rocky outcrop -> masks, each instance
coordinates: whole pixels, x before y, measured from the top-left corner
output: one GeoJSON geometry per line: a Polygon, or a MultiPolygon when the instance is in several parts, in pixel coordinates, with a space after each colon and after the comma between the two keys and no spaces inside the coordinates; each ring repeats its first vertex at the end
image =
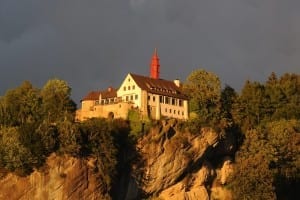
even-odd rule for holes
{"type": "MultiPolygon", "coordinates": [[[[225,153],[219,154],[219,150],[220,146],[225,147],[227,154],[231,154],[234,145],[234,141],[228,141],[225,134],[220,134],[211,128],[202,128],[197,135],[187,132],[178,131],[176,121],[164,121],[162,126],[157,125],[156,129],[153,129],[139,141],[137,147],[142,159],[142,163],[139,173],[136,177],[141,177],[138,181],[140,188],[146,194],[153,197],[157,196],[160,199],[209,199],[213,180],[217,178],[216,170],[214,166],[210,163],[210,159],[215,159],[215,156],[219,156],[225,153]],[[226,148],[225,144],[231,146],[226,148]]],[[[229,171],[226,163],[222,169],[222,182],[227,178],[229,171]]]]}
{"type": "Polygon", "coordinates": [[[68,156],[59,156],[52,154],[47,160],[45,167],[39,171],[34,171],[30,176],[22,177],[10,173],[0,180],[0,199],[4,200],[8,199],[12,200],[17,199],[29,200],[30,199],[51,199],[55,200],[70,199],[109,199],[109,197],[103,190],[102,184],[100,178],[99,180],[93,171],[94,169],[92,159],[88,161],[68,156]]]}
{"type": "Polygon", "coordinates": [[[39,199],[110,199],[125,200],[148,198],[164,200],[179,200],[183,199],[190,200],[222,199],[231,200],[231,193],[223,187],[227,182],[232,171],[231,156],[234,153],[235,145],[233,138],[229,133],[220,133],[211,128],[205,127],[200,130],[196,135],[184,130],[176,120],[167,120],[160,122],[141,138],[137,141],[135,156],[129,151],[124,153],[129,158],[124,160],[134,160],[127,163],[127,167],[119,173],[117,183],[114,187],[112,194],[108,194],[101,179],[95,172],[95,164],[96,160],[92,158],[86,159],[81,159],[68,156],[58,156],[53,154],[47,159],[46,166],[42,169],[36,170],[30,175],[26,177],[19,177],[13,174],[9,174],[0,179],[0,199],[39,199]]]}
{"type": "Polygon", "coordinates": [[[230,175],[233,173],[233,168],[232,159],[229,157],[225,157],[223,163],[222,168],[220,170],[220,181],[222,185],[226,184],[230,175]]]}

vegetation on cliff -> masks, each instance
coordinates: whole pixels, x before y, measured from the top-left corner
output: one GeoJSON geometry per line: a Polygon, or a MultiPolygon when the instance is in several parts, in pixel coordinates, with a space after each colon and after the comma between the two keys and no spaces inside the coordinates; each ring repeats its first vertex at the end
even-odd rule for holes
{"type": "MultiPolygon", "coordinates": [[[[229,86],[225,86],[222,91],[220,80],[215,74],[201,70],[196,70],[191,73],[183,87],[184,91],[190,98],[190,118],[187,122],[176,123],[176,129],[183,133],[187,131],[190,139],[198,135],[202,127],[211,127],[219,133],[218,138],[225,137],[225,133],[229,134],[235,141],[235,155],[231,152],[227,154],[233,157],[234,163],[234,171],[229,181],[225,182],[226,187],[231,190],[235,199],[271,199],[284,197],[291,198],[298,194],[296,189],[299,185],[300,163],[299,153],[300,139],[300,76],[296,74],[285,74],[278,78],[273,72],[265,83],[247,81],[239,94],[229,86]]],[[[95,172],[103,182],[103,192],[111,192],[120,172],[133,161],[138,161],[133,148],[138,139],[151,128],[159,128],[160,122],[152,122],[148,119],[141,120],[137,111],[133,110],[129,113],[128,120],[114,119],[93,119],[80,123],[74,123],[74,113],[76,106],[70,97],[71,89],[65,81],[54,79],[49,81],[41,89],[33,87],[30,82],[26,81],[16,88],[8,91],[0,99],[0,163],[1,173],[14,172],[20,175],[27,175],[35,169],[44,165],[45,160],[50,153],[67,154],[80,158],[96,157],[95,172]]],[[[174,132],[158,130],[161,135],[150,137],[149,142],[166,140],[174,136],[174,132]]],[[[179,140],[173,148],[175,153],[178,147],[189,149],[189,141],[179,141],[185,137],[178,135],[172,139],[179,140]]],[[[185,151],[184,156],[191,157],[190,153],[185,151]]],[[[201,160],[196,160],[196,166],[201,160]]],[[[143,146],[153,148],[146,144],[143,146]]]]}
{"type": "Polygon", "coordinates": [[[234,173],[229,187],[232,189],[236,199],[242,198],[247,199],[273,199],[276,197],[279,199],[292,199],[299,194],[296,188],[299,188],[300,160],[299,154],[300,136],[300,76],[295,74],[285,74],[278,79],[273,72],[264,84],[247,81],[240,94],[235,97],[232,104],[231,113],[234,122],[241,130],[243,141],[235,156],[236,162],[234,173]]]}
{"type": "Polygon", "coordinates": [[[95,171],[103,181],[103,190],[107,192],[111,189],[113,180],[116,176],[117,172],[118,149],[121,143],[120,141],[125,142],[129,129],[128,123],[124,120],[91,119],[81,123],[74,123],[74,113],[76,106],[70,97],[71,89],[65,81],[54,79],[48,81],[42,89],[34,88],[30,82],[26,81],[16,88],[8,91],[0,100],[0,167],[2,173],[10,172],[14,172],[21,176],[25,176],[29,174],[34,170],[43,166],[47,157],[51,153],[55,152],[59,154],[69,154],[76,157],[85,158],[90,156],[95,157],[97,161],[95,171]]]}
{"type": "Polygon", "coordinates": [[[300,193],[295,189],[299,187],[300,173],[300,158],[299,154],[300,138],[300,75],[294,74],[285,74],[279,78],[273,72],[265,83],[253,82],[247,80],[239,95],[236,91],[228,85],[220,92],[220,82],[216,75],[202,70],[195,70],[187,79],[187,84],[183,87],[191,99],[190,104],[190,109],[193,117],[188,123],[189,130],[197,132],[199,129],[199,124],[208,124],[213,127],[232,132],[234,134],[239,147],[235,157],[235,169],[228,187],[232,190],[235,199],[271,199],[284,197],[290,199],[300,193]]]}

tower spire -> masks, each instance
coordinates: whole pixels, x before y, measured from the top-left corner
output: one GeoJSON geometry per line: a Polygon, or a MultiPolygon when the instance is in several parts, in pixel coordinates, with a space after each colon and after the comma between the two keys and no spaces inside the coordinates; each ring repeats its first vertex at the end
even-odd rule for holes
{"type": "Polygon", "coordinates": [[[157,51],[157,48],[155,48],[154,53],[152,57],[150,68],[150,77],[155,79],[159,79],[160,67],[159,59],[157,51]]]}

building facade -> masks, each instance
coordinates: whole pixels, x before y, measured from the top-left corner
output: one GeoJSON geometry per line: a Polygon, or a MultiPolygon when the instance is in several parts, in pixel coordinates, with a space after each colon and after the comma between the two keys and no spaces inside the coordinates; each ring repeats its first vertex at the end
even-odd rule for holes
{"type": "Polygon", "coordinates": [[[150,77],[130,73],[126,76],[118,90],[111,87],[104,91],[92,91],[81,100],[81,109],[77,110],[76,115],[76,120],[81,121],[89,118],[100,117],[127,118],[128,112],[131,109],[135,109],[139,111],[142,116],[146,116],[155,119],[160,119],[163,117],[182,119],[187,120],[189,115],[188,110],[188,98],[182,92],[182,87],[179,80],[172,81],[161,79],[159,75],[160,69],[159,58],[156,49],[153,56],[150,67],[150,77]]]}

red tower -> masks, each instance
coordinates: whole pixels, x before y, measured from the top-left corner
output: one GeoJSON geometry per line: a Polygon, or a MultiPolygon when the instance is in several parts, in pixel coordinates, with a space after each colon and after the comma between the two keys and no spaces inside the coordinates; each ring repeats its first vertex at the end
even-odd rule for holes
{"type": "Polygon", "coordinates": [[[153,54],[151,62],[150,71],[150,77],[154,79],[159,79],[160,68],[159,59],[157,52],[157,49],[155,48],[154,54],[153,54]]]}

